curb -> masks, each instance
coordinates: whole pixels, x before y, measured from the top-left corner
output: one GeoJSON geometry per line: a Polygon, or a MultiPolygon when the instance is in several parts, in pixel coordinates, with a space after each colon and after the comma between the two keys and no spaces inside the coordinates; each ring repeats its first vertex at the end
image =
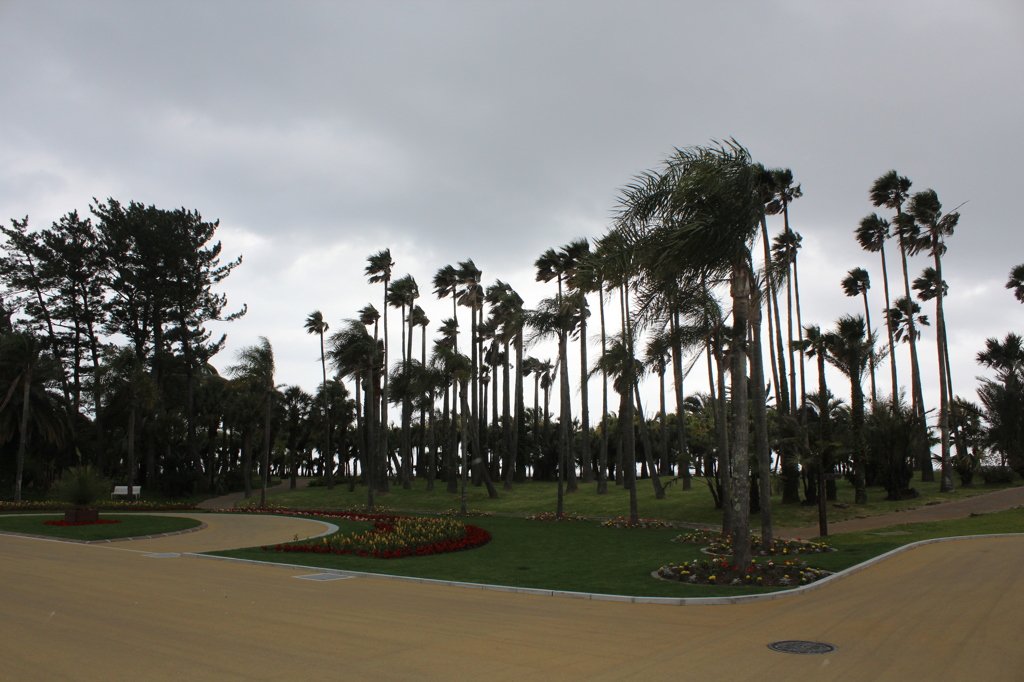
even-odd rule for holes
{"type": "Polygon", "coordinates": [[[778,592],[728,597],[703,597],[685,598],[645,597],[551,590],[482,584],[344,570],[275,562],[268,562],[207,554],[182,553],[182,556],[257,565],[306,570],[348,577],[359,577],[401,581],[433,585],[542,596],[646,604],[678,606],[723,605],[777,600],[813,591],[854,574],[901,553],[923,545],[959,540],[1016,537],[1024,537],[1024,533],[1005,533],[999,534],[960,536],[924,540],[902,546],[810,584],[778,592]]]}

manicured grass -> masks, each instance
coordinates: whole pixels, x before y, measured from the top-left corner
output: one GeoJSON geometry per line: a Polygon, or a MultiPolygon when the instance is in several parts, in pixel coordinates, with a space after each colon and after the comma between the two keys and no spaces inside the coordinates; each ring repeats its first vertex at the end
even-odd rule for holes
{"type": "MultiPolygon", "coordinates": [[[[571,591],[640,596],[675,597],[729,596],[774,591],[770,588],[689,585],[652,579],[651,572],[666,564],[705,558],[698,545],[670,542],[681,530],[677,529],[626,530],[603,528],[597,522],[541,523],[506,516],[463,519],[490,531],[495,538],[485,547],[450,554],[387,560],[344,555],[291,554],[251,548],[213,553],[217,555],[309,566],[477,583],[571,591]]],[[[954,521],[899,526],[862,533],[848,533],[830,537],[827,543],[840,551],[802,556],[810,566],[833,571],[842,570],[902,545],[934,537],[1015,532],[1024,532],[1024,510],[1019,509],[954,521]],[[905,535],[878,535],[893,531],[909,533],[905,535]]]]}
{"type": "MultiPolygon", "coordinates": [[[[655,499],[650,480],[638,481],[639,514],[644,517],[704,524],[721,524],[721,511],[715,509],[705,479],[694,479],[691,491],[682,491],[681,481],[670,485],[664,500],[655,499]]],[[[830,522],[861,516],[879,515],[905,508],[919,507],[934,501],[951,501],[1011,486],[1000,485],[959,488],[954,493],[938,493],[939,482],[924,483],[917,481],[911,484],[921,493],[917,499],[891,502],[885,500],[885,489],[878,487],[869,488],[867,505],[854,505],[854,490],[846,480],[837,482],[838,502],[850,505],[846,510],[829,505],[828,513],[830,522]]],[[[499,498],[490,500],[484,487],[470,487],[467,492],[469,507],[494,513],[527,514],[554,510],[557,496],[555,483],[530,481],[515,485],[513,491],[502,491],[499,484],[499,498]]],[[[268,502],[296,509],[336,509],[366,504],[366,490],[360,485],[350,494],[347,485],[341,483],[332,491],[319,487],[284,491],[268,495],[268,502]]],[[[446,493],[444,482],[438,482],[429,493],[423,480],[416,480],[409,492],[393,485],[391,495],[377,496],[376,503],[396,510],[439,511],[460,507],[460,495],[446,493]]],[[[607,495],[596,495],[596,483],[581,484],[578,492],[565,497],[565,510],[596,518],[628,516],[629,491],[609,483],[607,495]]],[[[817,525],[817,506],[781,505],[781,497],[776,495],[772,500],[774,526],[792,528],[817,525]]],[[[752,528],[760,528],[759,516],[753,515],[752,528]]]]}
{"type": "Polygon", "coordinates": [[[201,521],[189,518],[156,516],[129,514],[109,514],[101,513],[100,519],[117,519],[121,523],[62,527],[45,524],[49,520],[63,520],[63,514],[35,514],[23,516],[0,515],[0,531],[5,531],[61,538],[84,540],[98,540],[142,536],[183,530],[200,525],[201,521]]]}

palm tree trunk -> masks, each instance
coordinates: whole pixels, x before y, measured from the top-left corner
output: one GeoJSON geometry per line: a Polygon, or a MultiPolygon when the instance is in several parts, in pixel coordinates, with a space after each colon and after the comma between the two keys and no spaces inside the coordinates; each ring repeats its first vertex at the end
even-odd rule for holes
{"type": "MultiPolygon", "coordinates": [[[[909,332],[908,339],[910,347],[911,359],[912,387],[912,406],[921,423],[921,442],[918,462],[922,482],[929,482],[934,481],[934,471],[932,466],[930,450],[928,443],[926,419],[916,341],[916,322],[912,313],[908,317],[909,332]]],[[[910,288],[906,249],[902,235],[899,239],[906,296],[908,301],[913,301],[910,288]]]]}
{"type": "Polygon", "coordinates": [[[520,432],[523,428],[525,413],[525,403],[523,373],[523,333],[521,329],[517,331],[515,339],[516,359],[515,398],[515,409],[510,450],[511,454],[513,480],[523,480],[525,476],[525,464],[519,454],[519,442],[520,432]]]}
{"type": "Polygon", "coordinates": [[[750,283],[746,259],[740,259],[733,267],[732,279],[733,317],[733,335],[731,376],[733,432],[731,457],[732,465],[731,479],[732,485],[730,505],[732,510],[731,529],[733,537],[734,558],[737,565],[744,566],[749,564],[751,551],[750,546],[749,519],[750,487],[748,393],[746,359],[747,355],[747,329],[750,295],[750,283]]]}
{"type": "MultiPolygon", "coordinates": [[[[516,431],[518,423],[518,401],[514,409],[517,416],[513,417],[513,409],[511,405],[510,368],[511,360],[510,355],[511,347],[510,340],[506,337],[504,344],[505,357],[502,367],[502,429],[504,433],[505,454],[504,461],[504,477],[503,490],[512,490],[516,460],[516,431]]],[[[517,401],[520,387],[518,374],[515,388],[517,401]]],[[[517,372],[519,367],[520,360],[517,354],[516,362],[517,372]]]]}
{"type": "MultiPolygon", "coordinates": [[[[894,333],[891,322],[888,315],[886,315],[886,324],[888,340],[891,380],[892,384],[891,389],[891,404],[895,410],[897,396],[899,395],[899,390],[896,361],[894,333]]],[[[880,249],[883,277],[883,286],[886,311],[891,308],[887,270],[887,266],[884,248],[884,244],[880,249]]]]}
{"type": "Polygon", "coordinates": [[[594,481],[593,463],[591,459],[589,412],[589,394],[588,390],[589,376],[589,369],[587,359],[586,310],[586,302],[584,297],[580,310],[580,337],[581,377],[580,381],[581,397],[581,449],[582,481],[587,484],[594,481]]]}
{"type": "Polygon", "coordinates": [[[771,455],[768,436],[767,413],[761,337],[761,313],[759,301],[751,307],[750,314],[751,339],[750,352],[752,384],[750,388],[755,437],[755,444],[758,466],[758,485],[762,541],[766,547],[771,543],[773,536],[773,527],[771,505],[771,455]]]}
{"type": "Polygon", "coordinates": [[[776,344],[779,352],[778,362],[782,362],[781,373],[785,377],[784,361],[782,357],[781,333],[780,329],[777,292],[775,287],[769,236],[767,229],[766,217],[762,215],[760,220],[764,258],[764,269],[768,291],[768,320],[769,350],[771,366],[776,396],[776,406],[788,405],[788,397],[784,383],[780,383],[780,369],[777,364],[776,353],[776,344]],[[776,342],[775,332],[777,332],[778,344],[776,342]]]}
{"type": "Polygon", "coordinates": [[[261,490],[260,507],[265,506],[266,502],[266,493],[268,485],[269,471],[270,438],[271,430],[271,418],[273,387],[273,381],[271,380],[265,396],[265,414],[264,433],[261,474],[261,490]]]}
{"type": "Polygon", "coordinates": [[[682,363],[682,346],[678,338],[679,328],[678,310],[671,317],[673,337],[675,341],[672,349],[673,381],[676,407],[678,451],[677,457],[679,474],[683,480],[683,491],[691,490],[692,484],[690,470],[690,459],[687,445],[685,424],[684,395],[682,363]]]}
{"type": "Polygon", "coordinates": [[[936,331],[940,385],[940,410],[938,418],[938,425],[940,433],[941,453],[941,473],[940,492],[951,492],[955,490],[950,452],[949,425],[949,405],[951,390],[949,386],[947,369],[948,349],[945,342],[946,338],[943,299],[943,282],[940,255],[936,252],[934,258],[938,283],[936,299],[936,331]]]}
{"type": "Polygon", "coordinates": [[[655,494],[656,499],[665,499],[664,487],[661,483],[660,477],[653,461],[653,444],[649,432],[643,409],[638,387],[634,382],[633,395],[636,401],[636,410],[638,414],[641,433],[644,444],[645,456],[645,460],[651,479],[655,494]]]}
{"type": "Polygon", "coordinates": [[[666,387],[665,377],[666,369],[663,365],[659,374],[659,427],[661,436],[659,440],[659,470],[662,475],[670,476],[672,472],[671,462],[669,460],[669,438],[667,426],[666,387]]]}
{"type": "Polygon", "coordinates": [[[326,438],[326,453],[328,458],[329,464],[327,468],[327,475],[326,482],[328,490],[333,490],[334,486],[334,480],[333,451],[331,439],[332,434],[330,410],[330,406],[328,394],[323,329],[321,329],[320,333],[321,357],[323,384],[324,409],[326,438]]]}
{"type": "Polygon", "coordinates": [[[629,397],[631,389],[628,379],[626,379],[627,386],[623,387],[623,391],[620,397],[620,426],[622,436],[623,464],[625,482],[630,492],[630,523],[638,523],[639,519],[637,496],[635,448],[635,436],[633,428],[633,403],[629,397]]]}
{"type": "Polygon", "coordinates": [[[728,534],[732,532],[733,516],[731,500],[732,494],[732,488],[731,483],[733,464],[730,456],[729,421],[727,417],[727,408],[725,386],[725,379],[726,371],[725,360],[720,335],[718,331],[712,345],[717,372],[717,394],[714,398],[717,407],[716,414],[716,430],[718,450],[717,477],[723,513],[723,533],[728,534]]]}
{"type": "MultiPolygon", "coordinates": [[[[874,353],[869,361],[870,369],[871,394],[872,406],[877,402],[876,383],[876,366],[874,353]]],[[[865,310],[865,317],[867,328],[867,332],[870,336],[872,332],[866,287],[862,292],[862,294],[865,310]]]]}

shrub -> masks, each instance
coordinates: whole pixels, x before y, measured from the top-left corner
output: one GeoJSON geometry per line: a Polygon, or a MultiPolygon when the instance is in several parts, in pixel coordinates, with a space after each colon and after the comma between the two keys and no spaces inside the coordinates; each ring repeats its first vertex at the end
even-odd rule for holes
{"type": "Polygon", "coordinates": [[[77,508],[84,509],[92,507],[96,502],[109,496],[112,490],[112,484],[89,465],[68,468],[64,473],[60,481],[55,484],[53,490],[55,497],[59,500],[73,505],[77,508]]]}
{"type": "Polygon", "coordinates": [[[1013,472],[1011,468],[1006,466],[981,466],[979,472],[985,484],[1008,484],[1013,482],[1013,472]]]}

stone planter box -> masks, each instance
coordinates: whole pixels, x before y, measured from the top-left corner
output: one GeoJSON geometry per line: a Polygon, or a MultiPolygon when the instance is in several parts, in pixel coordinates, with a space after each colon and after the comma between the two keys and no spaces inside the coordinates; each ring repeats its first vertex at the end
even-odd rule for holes
{"type": "Polygon", "coordinates": [[[73,509],[65,511],[65,522],[70,523],[92,523],[98,521],[98,510],[92,509],[73,509]]]}

